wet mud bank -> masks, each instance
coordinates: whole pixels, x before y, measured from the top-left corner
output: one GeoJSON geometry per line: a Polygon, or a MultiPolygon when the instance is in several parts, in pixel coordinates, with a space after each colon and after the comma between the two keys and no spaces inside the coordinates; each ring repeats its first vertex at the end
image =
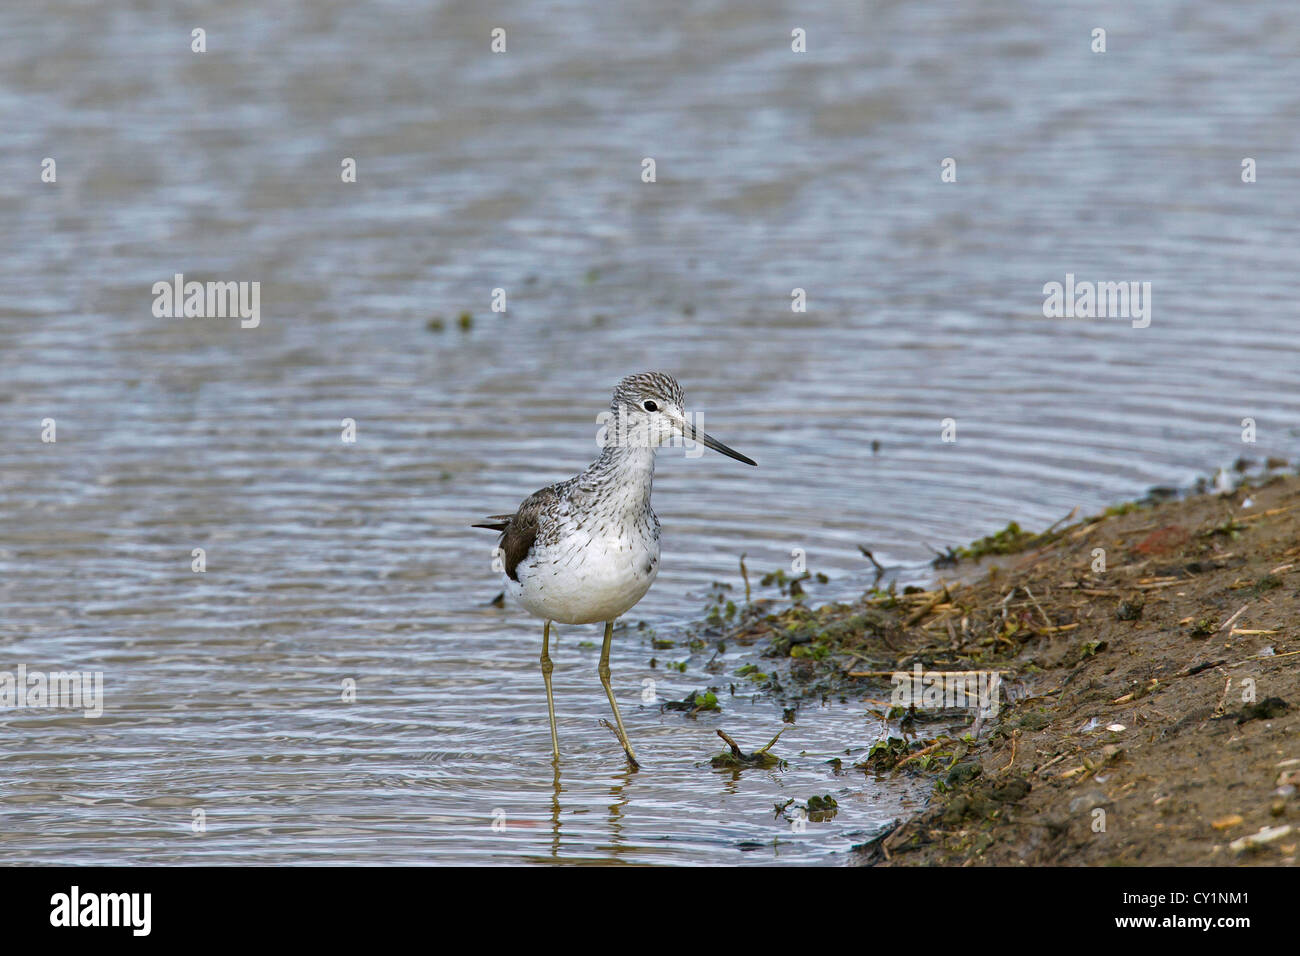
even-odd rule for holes
{"type": "Polygon", "coordinates": [[[925,808],[855,848],[852,861],[870,865],[1020,865],[1295,864],[1300,832],[1300,477],[1270,472],[1227,492],[1144,500],[1034,534],[1010,528],[937,559],[933,588],[873,589],[855,603],[808,607],[800,585],[778,575],[765,583],[782,588],[787,603],[753,603],[739,616],[728,639],[764,648],[746,678],[788,703],[787,719],[796,720],[800,702],[824,696],[865,703],[889,723],[887,740],[843,758],[845,772],[932,777],[933,792],[925,808]]]}

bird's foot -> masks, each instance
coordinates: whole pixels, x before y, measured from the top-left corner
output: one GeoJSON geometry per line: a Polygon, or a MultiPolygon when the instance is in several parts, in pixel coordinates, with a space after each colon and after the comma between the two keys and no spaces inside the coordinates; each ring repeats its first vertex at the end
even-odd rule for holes
{"type": "Polygon", "coordinates": [[[619,732],[617,728],[606,719],[601,718],[599,723],[612,733],[623,749],[629,763],[630,768],[634,771],[640,770],[640,765],[633,752],[630,745],[619,732]]]}

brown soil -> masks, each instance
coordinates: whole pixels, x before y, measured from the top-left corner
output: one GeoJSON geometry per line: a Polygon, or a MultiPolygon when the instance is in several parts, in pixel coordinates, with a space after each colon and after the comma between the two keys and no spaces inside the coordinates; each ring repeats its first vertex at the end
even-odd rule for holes
{"type": "Polygon", "coordinates": [[[936,789],[927,809],[857,850],[861,862],[886,865],[1055,864],[1296,864],[1300,830],[1300,478],[1276,476],[1254,488],[1128,508],[1039,536],[1016,533],[985,540],[984,550],[1029,549],[985,559],[975,579],[909,595],[875,594],[858,603],[811,610],[797,606],[750,623],[745,638],[771,637],[771,686],[787,696],[818,692],[867,698],[888,709],[890,670],[1004,670],[1001,710],[979,728],[929,736],[931,713],[896,714],[899,739],[874,751],[859,767],[866,773],[931,773],[936,789]],[[1094,570],[1098,548],[1105,552],[1105,571],[1094,570]]]}

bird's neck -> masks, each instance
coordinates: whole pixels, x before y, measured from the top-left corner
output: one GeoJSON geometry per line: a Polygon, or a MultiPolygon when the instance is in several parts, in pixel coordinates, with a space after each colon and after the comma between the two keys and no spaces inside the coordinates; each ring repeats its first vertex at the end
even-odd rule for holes
{"type": "Polygon", "coordinates": [[[605,448],[600,456],[586,471],[583,476],[591,485],[600,485],[602,497],[609,498],[613,503],[630,512],[640,511],[648,508],[652,487],[655,459],[655,448],[620,445],[612,445],[605,448]]]}

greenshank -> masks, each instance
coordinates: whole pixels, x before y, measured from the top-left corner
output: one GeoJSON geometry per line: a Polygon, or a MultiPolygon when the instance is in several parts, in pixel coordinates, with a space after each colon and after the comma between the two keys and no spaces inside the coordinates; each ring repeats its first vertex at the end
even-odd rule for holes
{"type": "Polygon", "coordinates": [[[630,375],[617,384],[603,430],[602,453],[585,471],[574,477],[542,489],[525,499],[514,513],[490,516],[487,523],[473,525],[501,533],[496,554],[502,560],[505,591],[531,614],[544,620],[541,666],[547,697],[554,761],[560,759],[552,689],[553,664],[548,654],[550,623],[577,624],[604,622],[604,637],[598,671],[614,716],[617,736],[633,770],[639,767],[625,730],[610,680],[609,655],[615,620],[642,600],[657,575],[660,555],[660,523],[650,504],[656,448],[670,444],[698,443],[749,465],[757,463],[705,434],[685,411],[683,391],[671,375],[655,372],[630,375]]]}

